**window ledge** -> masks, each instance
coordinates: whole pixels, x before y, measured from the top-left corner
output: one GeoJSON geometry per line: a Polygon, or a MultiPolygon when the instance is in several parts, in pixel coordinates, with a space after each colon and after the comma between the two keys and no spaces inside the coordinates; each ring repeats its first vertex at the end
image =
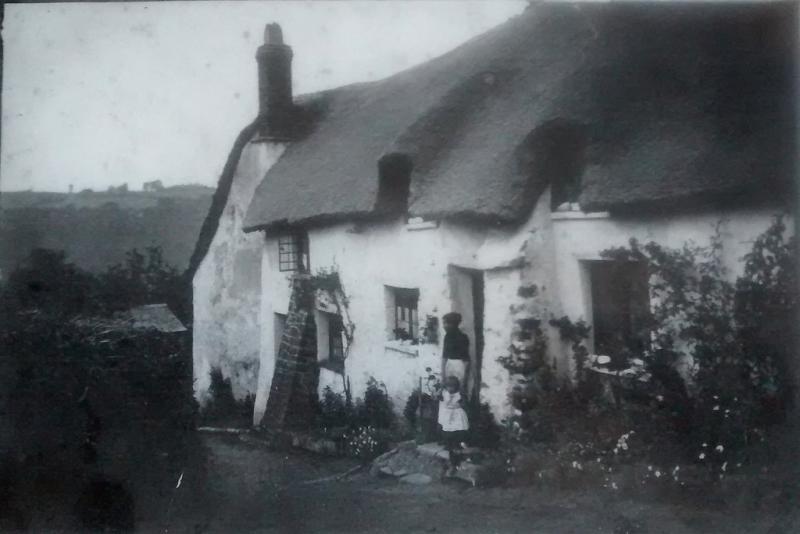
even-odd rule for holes
{"type": "Polygon", "coordinates": [[[407,231],[416,231],[433,229],[438,228],[439,224],[438,220],[429,220],[427,221],[418,217],[414,217],[416,218],[411,218],[407,221],[406,228],[407,231]]]}
{"type": "Polygon", "coordinates": [[[551,212],[551,220],[579,220],[602,219],[606,219],[610,218],[610,212],[591,212],[569,211],[565,211],[561,212],[551,212]]]}
{"type": "Polygon", "coordinates": [[[419,345],[413,345],[406,341],[394,340],[396,341],[389,341],[385,342],[385,349],[416,357],[419,355],[419,345]]]}

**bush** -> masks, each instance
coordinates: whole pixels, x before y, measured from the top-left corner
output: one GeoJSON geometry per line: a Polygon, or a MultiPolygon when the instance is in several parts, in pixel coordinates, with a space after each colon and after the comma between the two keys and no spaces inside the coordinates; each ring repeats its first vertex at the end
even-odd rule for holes
{"type": "Polygon", "coordinates": [[[320,403],[319,414],[317,421],[318,426],[326,428],[331,428],[346,427],[351,423],[352,417],[352,408],[347,402],[343,395],[335,392],[328,385],[324,389],[322,399],[320,403]]]}
{"type": "Polygon", "coordinates": [[[498,447],[501,441],[502,434],[502,430],[496,421],[487,403],[481,403],[478,408],[476,413],[471,417],[469,433],[470,435],[470,443],[475,446],[488,449],[494,449],[498,447]]]}
{"type": "MultiPolygon", "coordinates": [[[[201,448],[194,430],[197,411],[192,392],[192,364],[187,335],[134,330],[124,321],[117,321],[109,312],[120,307],[137,288],[124,286],[122,295],[109,290],[102,278],[80,270],[66,261],[63,253],[40,249],[33,251],[23,266],[11,274],[0,295],[0,390],[2,397],[0,439],[0,466],[9,476],[3,482],[37,506],[49,506],[61,499],[72,500],[81,493],[80,487],[98,480],[124,479],[119,494],[147,487],[150,492],[166,490],[178,477],[180,470],[191,464],[200,468],[201,448]],[[47,485],[51,490],[47,495],[25,495],[26,491],[47,485]]],[[[79,505],[78,515],[89,523],[111,519],[83,516],[79,505]]],[[[138,294],[134,297],[147,300],[154,295],[138,294]]],[[[140,299],[136,304],[153,303],[140,299]]]]}
{"type": "Polygon", "coordinates": [[[438,400],[428,393],[421,393],[418,387],[408,397],[404,410],[404,415],[414,433],[418,439],[424,442],[433,441],[439,439],[439,431],[437,419],[438,409],[438,400]],[[419,419],[420,405],[420,398],[422,402],[422,416],[421,420],[419,419]]]}
{"type": "Polygon", "coordinates": [[[221,368],[213,366],[209,373],[210,378],[209,395],[209,400],[200,410],[200,420],[203,425],[218,425],[247,427],[251,425],[255,396],[249,392],[243,399],[237,401],[234,396],[230,379],[224,377],[221,368]]]}
{"type": "Polygon", "coordinates": [[[174,462],[186,454],[195,424],[196,408],[192,395],[191,359],[180,339],[172,335],[149,332],[110,332],[71,322],[44,313],[24,314],[11,323],[4,323],[0,335],[0,356],[4,366],[0,388],[7,393],[3,407],[9,418],[2,422],[11,426],[2,430],[14,436],[13,447],[27,474],[39,473],[57,477],[64,472],[90,474],[96,472],[132,469],[138,462],[153,466],[163,457],[160,452],[167,452],[174,462]],[[124,446],[128,454],[123,457],[110,454],[113,447],[124,446]]]}
{"type": "Polygon", "coordinates": [[[394,421],[395,417],[390,399],[383,383],[378,381],[371,377],[368,382],[363,400],[359,399],[356,402],[356,418],[361,426],[369,426],[381,429],[387,429],[391,427],[394,421]]]}

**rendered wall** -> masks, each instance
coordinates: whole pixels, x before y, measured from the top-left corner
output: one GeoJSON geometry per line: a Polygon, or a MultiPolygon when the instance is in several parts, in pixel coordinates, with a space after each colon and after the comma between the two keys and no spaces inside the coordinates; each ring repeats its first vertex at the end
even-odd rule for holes
{"type": "Polygon", "coordinates": [[[208,252],[198,268],[193,280],[194,325],[193,330],[193,362],[195,385],[195,396],[202,405],[208,399],[209,373],[213,367],[220,367],[225,377],[230,378],[235,398],[256,393],[259,364],[260,341],[261,261],[263,250],[263,236],[259,233],[245,234],[242,230],[242,222],[257,185],[284,150],[284,145],[261,142],[250,142],[243,150],[235,173],[227,202],[219,221],[219,225],[208,252]]]}
{"type": "MultiPolygon", "coordinates": [[[[454,267],[483,270],[485,274],[485,320],[493,329],[484,351],[483,382],[494,387],[482,387],[481,396],[501,416],[504,409],[507,393],[507,373],[493,361],[504,352],[510,340],[510,323],[506,322],[511,297],[517,293],[524,256],[524,246],[538,221],[532,219],[514,231],[460,226],[446,223],[407,225],[401,221],[360,227],[351,223],[310,230],[309,235],[311,273],[323,268],[338,270],[349,304],[350,317],[355,326],[354,339],[345,368],[354,396],[362,396],[370,376],[384,383],[397,411],[401,412],[409,395],[417,385],[419,378],[427,376],[426,366],[438,373],[441,366],[441,345],[444,333],[441,327],[441,316],[450,311],[472,314],[452,291],[460,284],[453,284],[449,274],[454,267]],[[438,316],[440,328],[438,344],[405,345],[389,339],[386,308],[386,286],[416,288],[420,290],[419,315],[421,325],[427,315],[438,316]]],[[[289,298],[288,274],[277,271],[277,236],[266,239],[262,267],[262,287],[269,298],[262,301],[262,315],[265,319],[261,345],[261,368],[254,420],[259,421],[262,416],[274,369],[275,339],[275,314],[286,314],[289,298]]],[[[326,369],[320,369],[320,391],[327,385],[336,391],[343,389],[343,376],[326,369]]],[[[470,336],[471,346],[475,346],[474,331],[463,329],[470,336]]]]}
{"type": "MultiPolygon", "coordinates": [[[[386,285],[420,289],[419,314],[421,324],[427,314],[440,317],[451,310],[465,314],[464,328],[474,348],[475,338],[468,324],[474,320],[467,304],[465,280],[453,280],[458,267],[483,271],[485,292],[484,341],[481,398],[500,419],[509,413],[508,392],[512,384],[507,371],[496,360],[508,354],[518,319],[538,318],[547,339],[552,364],[562,376],[572,376],[571,351],[547,321],[565,315],[591,323],[591,301],[584,261],[600,258],[599,252],[610,247],[626,245],[632,236],[643,242],[653,240],[668,246],[681,246],[687,239],[706,244],[719,221],[725,248],[724,260],[733,276],[741,269],[740,259],[749,249],[754,238],[769,226],[776,211],[768,209],[722,211],[697,215],[679,215],[627,219],[578,212],[550,213],[548,191],[541,196],[529,220],[515,231],[448,224],[407,225],[402,222],[366,225],[342,224],[309,231],[311,267],[312,274],[322,268],[338,270],[350,303],[349,314],[356,327],[351,351],[344,370],[356,397],[362,396],[369,376],[384,382],[398,412],[402,410],[410,392],[427,373],[426,367],[439,371],[443,331],[439,332],[439,344],[410,347],[389,340],[386,307],[386,285]]],[[[288,277],[277,270],[277,237],[269,237],[264,244],[261,285],[270,298],[262,301],[262,316],[266,318],[261,341],[261,365],[255,420],[261,420],[274,365],[276,313],[286,314],[289,295],[288,277]]],[[[343,390],[343,376],[327,369],[320,370],[320,391],[327,385],[336,391],[343,390]]]]}

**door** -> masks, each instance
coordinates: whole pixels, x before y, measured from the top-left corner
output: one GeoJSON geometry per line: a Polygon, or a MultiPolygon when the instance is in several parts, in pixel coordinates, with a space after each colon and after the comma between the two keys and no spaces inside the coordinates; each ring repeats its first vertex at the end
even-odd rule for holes
{"type": "Polygon", "coordinates": [[[470,367],[465,386],[470,401],[474,406],[478,405],[480,398],[481,372],[484,341],[484,309],[485,303],[483,271],[453,266],[449,266],[449,277],[451,296],[451,311],[461,314],[462,318],[460,329],[468,336],[470,343],[470,367]]]}

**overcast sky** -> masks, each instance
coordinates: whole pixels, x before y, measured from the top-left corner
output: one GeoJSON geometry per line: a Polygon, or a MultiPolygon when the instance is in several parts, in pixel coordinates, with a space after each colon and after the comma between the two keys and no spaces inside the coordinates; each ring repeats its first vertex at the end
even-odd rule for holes
{"type": "Polygon", "coordinates": [[[161,178],[165,185],[188,183],[214,185],[236,135],[257,114],[257,83],[254,53],[262,39],[265,22],[276,21],[282,25],[286,42],[294,48],[293,72],[296,95],[354,82],[380,79],[445,52],[524,10],[525,1],[455,2],[353,2],[291,2],[195,2],[80,4],[6,4],[3,32],[4,48],[0,190],[66,191],[68,187],[101,189],[127,182],[132,189],[140,189],[142,182],[161,178]]]}

